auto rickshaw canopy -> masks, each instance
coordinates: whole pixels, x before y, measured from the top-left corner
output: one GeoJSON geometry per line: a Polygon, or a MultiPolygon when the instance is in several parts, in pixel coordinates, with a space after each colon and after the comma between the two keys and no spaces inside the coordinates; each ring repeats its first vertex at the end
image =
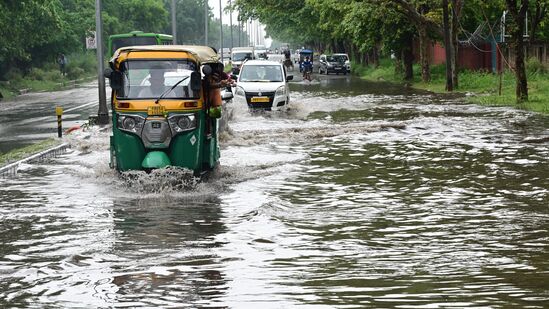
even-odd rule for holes
{"type": "Polygon", "coordinates": [[[190,54],[199,64],[214,63],[219,63],[219,57],[213,48],[206,46],[182,45],[148,45],[146,46],[129,46],[118,49],[110,60],[111,65],[115,64],[115,62],[121,62],[122,60],[134,58],[130,55],[134,52],[139,52],[135,56],[135,58],[159,58],[173,56],[173,52],[179,52],[183,58],[188,57],[190,54]]]}

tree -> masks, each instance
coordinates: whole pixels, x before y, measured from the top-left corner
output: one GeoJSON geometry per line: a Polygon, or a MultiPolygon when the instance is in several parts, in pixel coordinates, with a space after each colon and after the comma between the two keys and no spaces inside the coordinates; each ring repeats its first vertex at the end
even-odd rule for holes
{"type": "Polygon", "coordinates": [[[515,64],[514,71],[516,79],[516,99],[518,103],[528,101],[528,96],[527,79],[524,58],[524,27],[529,0],[506,0],[506,5],[508,10],[512,17],[511,34],[511,45],[515,53],[515,64]]]}

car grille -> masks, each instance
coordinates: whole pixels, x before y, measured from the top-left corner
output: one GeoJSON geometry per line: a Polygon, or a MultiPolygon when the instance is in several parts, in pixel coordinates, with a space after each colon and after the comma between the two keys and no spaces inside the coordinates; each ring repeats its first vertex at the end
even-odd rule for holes
{"type": "Polygon", "coordinates": [[[261,92],[261,96],[259,92],[246,92],[246,100],[249,108],[256,108],[269,109],[273,106],[272,105],[274,98],[275,92],[261,92]],[[252,103],[251,100],[252,97],[257,97],[259,96],[263,97],[267,97],[269,98],[269,102],[256,102],[252,103]]]}

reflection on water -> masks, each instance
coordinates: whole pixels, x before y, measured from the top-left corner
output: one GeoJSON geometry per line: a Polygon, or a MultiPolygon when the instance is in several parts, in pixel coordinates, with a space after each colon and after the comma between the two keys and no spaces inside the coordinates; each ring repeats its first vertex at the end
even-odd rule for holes
{"type": "Polygon", "coordinates": [[[234,118],[223,141],[222,166],[208,181],[199,183],[183,170],[169,170],[148,174],[138,173],[120,177],[108,168],[108,132],[92,131],[68,139],[74,150],[62,158],[23,167],[17,178],[0,180],[0,213],[2,227],[0,257],[0,305],[7,307],[104,307],[331,308],[546,307],[548,300],[549,148],[547,142],[528,142],[549,133],[548,117],[502,108],[488,108],[460,103],[460,99],[374,88],[375,84],[339,77],[309,85],[293,84],[292,108],[286,113],[248,114],[245,107],[234,106],[234,118]],[[344,83],[350,83],[345,91],[336,90],[344,83]]]}

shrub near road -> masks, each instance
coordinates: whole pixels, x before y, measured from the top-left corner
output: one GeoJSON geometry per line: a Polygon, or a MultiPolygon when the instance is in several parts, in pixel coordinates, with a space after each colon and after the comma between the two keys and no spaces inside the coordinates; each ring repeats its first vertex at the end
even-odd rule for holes
{"type": "MultiPolygon", "coordinates": [[[[529,90],[529,101],[521,104],[517,105],[515,97],[515,75],[507,70],[501,77],[501,96],[499,92],[500,76],[496,74],[478,71],[464,71],[460,72],[459,87],[455,90],[457,92],[473,94],[468,99],[471,103],[475,103],[492,106],[515,106],[529,110],[549,114],[549,93],[545,90],[549,88],[549,74],[544,66],[535,59],[529,59],[527,63],[528,82],[529,90]]],[[[418,66],[414,66],[414,78],[410,81],[404,81],[401,75],[395,73],[395,69],[393,61],[389,59],[384,59],[380,61],[380,66],[376,68],[372,67],[367,67],[355,64],[353,69],[356,74],[366,79],[376,81],[382,80],[397,83],[406,83],[413,87],[427,90],[439,93],[446,93],[445,88],[445,69],[444,65],[433,66],[431,71],[432,77],[431,82],[426,83],[421,80],[420,71],[418,66]]]]}
{"type": "Polygon", "coordinates": [[[58,65],[53,61],[41,67],[33,68],[25,75],[19,70],[13,69],[6,74],[5,81],[0,81],[0,93],[6,98],[12,97],[18,94],[21,89],[27,89],[31,91],[49,91],[58,90],[62,88],[67,81],[96,76],[96,63],[95,54],[87,52],[85,53],[77,53],[67,56],[68,62],[66,69],[67,74],[64,78],[60,72],[58,65]]]}

